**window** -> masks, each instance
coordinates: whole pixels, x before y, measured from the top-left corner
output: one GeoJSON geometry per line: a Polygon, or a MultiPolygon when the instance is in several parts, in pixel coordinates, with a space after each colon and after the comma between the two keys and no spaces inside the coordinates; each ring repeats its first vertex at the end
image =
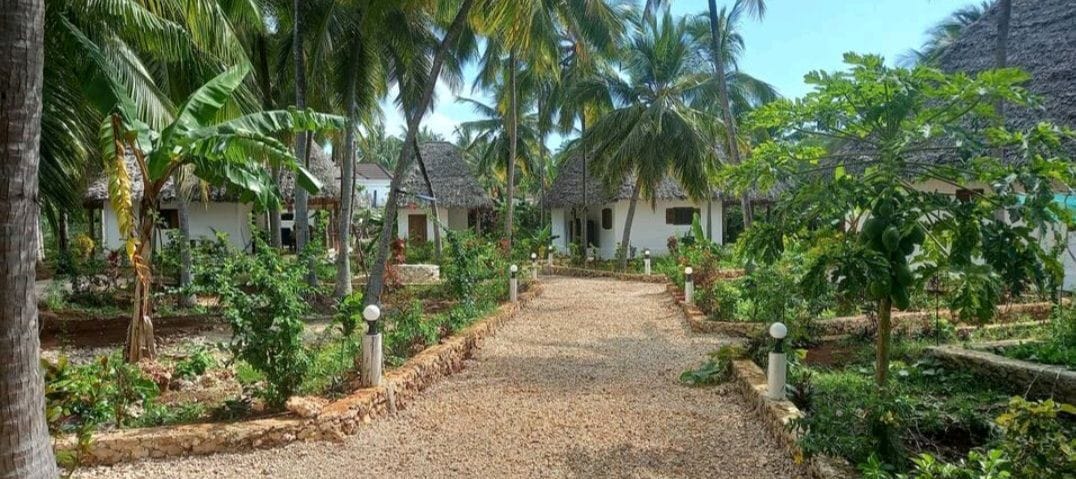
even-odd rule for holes
{"type": "Polygon", "coordinates": [[[700,211],[699,209],[690,207],[677,207],[675,208],[667,208],[665,211],[665,222],[669,225],[691,225],[693,220],[694,215],[700,211]]]}
{"type": "Polygon", "coordinates": [[[282,213],[281,216],[281,220],[284,221],[293,221],[294,219],[294,214],[292,213],[282,213]]]}
{"type": "Polygon", "coordinates": [[[608,230],[612,229],[613,217],[612,213],[612,209],[606,208],[602,210],[601,216],[602,228],[608,230]]]}
{"type": "Polygon", "coordinates": [[[984,190],[982,189],[958,189],[955,195],[958,200],[962,202],[967,202],[971,201],[973,197],[983,194],[984,190]]]}
{"type": "Polygon", "coordinates": [[[179,225],[178,209],[158,209],[158,223],[162,229],[177,229],[179,225]]]}

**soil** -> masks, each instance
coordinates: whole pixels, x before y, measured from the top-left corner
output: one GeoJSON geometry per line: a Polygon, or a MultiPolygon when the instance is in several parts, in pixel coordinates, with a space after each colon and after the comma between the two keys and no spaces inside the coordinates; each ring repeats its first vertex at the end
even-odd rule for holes
{"type": "Polygon", "coordinates": [[[807,350],[805,361],[808,365],[823,367],[836,367],[844,364],[855,355],[858,346],[836,342],[825,342],[807,350]]]}

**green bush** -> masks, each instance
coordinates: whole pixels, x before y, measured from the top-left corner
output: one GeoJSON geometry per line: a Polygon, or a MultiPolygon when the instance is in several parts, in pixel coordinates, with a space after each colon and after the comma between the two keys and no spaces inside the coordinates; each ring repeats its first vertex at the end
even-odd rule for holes
{"type": "Polygon", "coordinates": [[[102,356],[94,362],[83,365],[71,365],[65,356],[54,363],[42,361],[45,385],[46,413],[50,429],[55,432],[74,432],[87,435],[99,425],[111,423],[117,427],[129,425],[131,419],[130,408],[137,404],[148,410],[159,393],[158,386],[135,365],[124,362],[121,356],[115,354],[110,356],[102,356]]]}
{"type": "Polygon", "coordinates": [[[216,361],[208,350],[203,347],[197,349],[186,358],[176,363],[173,368],[173,376],[177,378],[188,378],[200,376],[215,365],[216,361]]]}
{"type": "Polygon", "coordinates": [[[439,324],[424,317],[421,300],[413,300],[405,309],[393,311],[388,314],[383,335],[383,349],[385,353],[387,362],[391,364],[402,364],[405,360],[439,339],[439,324]]]}
{"type": "Polygon", "coordinates": [[[287,399],[302,383],[310,364],[308,353],[302,341],[304,325],[301,318],[308,310],[308,305],[303,296],[308,290],[303,278],[304,271],[285,261],[276,250],[257,239],[256,254],[250,255],[240,253],[230,256],[215,273],[212,289],[219,295],[222,315],[231,324],[233,331],[231,346],[234,355],[265,375],[267,385],[261,393],[269,405],[275,407],[282,406],[287,399]]]}
{"type": "Polygon", "coordinates": [[[1042,341],[1008,347],[1002,350],[1004,355],[1013,358],[1038,362],[1046,364],[1062,365],[1070,369],[1076,370],[1076,311],[1070,308],[1065,308],[1054,313],[1049,327],[1042,341]]]}
{"type": "Polygon", "coordinates": [[[720,281],[716,281],[710,289],[709,294],[703,295],[700,299],[700,308],[704,299],[708,302],[708,308],[711,312],[711,318],[720,321],[736,321],[737,307],[741,299],[742,293],[739,287],[739,281],[729,280],[724,280],[720,281]]]}

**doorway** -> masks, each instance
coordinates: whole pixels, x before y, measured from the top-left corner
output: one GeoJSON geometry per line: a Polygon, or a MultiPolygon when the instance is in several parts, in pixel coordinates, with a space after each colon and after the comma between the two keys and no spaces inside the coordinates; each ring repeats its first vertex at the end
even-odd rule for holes
{"type": "Polygon", "coordinates": [[[428,240],[427,233],[427,215],[423,214],[410,214],[408,217],[408,240],[412,243],[423,243],[428,240]]]}

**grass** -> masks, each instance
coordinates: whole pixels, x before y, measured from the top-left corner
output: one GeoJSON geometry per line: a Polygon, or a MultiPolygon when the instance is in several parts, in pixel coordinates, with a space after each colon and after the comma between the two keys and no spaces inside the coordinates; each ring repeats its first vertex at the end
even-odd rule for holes
{"type": "Polygon", "coordinates": [[[1068,370],[1076,370],[1076,344],[1065,344],[1059,341],[1051,340],[1027,343],[1001,349],[1002,354],[1007,357],[1045,364],[1065,366],[1068,370]]]}

